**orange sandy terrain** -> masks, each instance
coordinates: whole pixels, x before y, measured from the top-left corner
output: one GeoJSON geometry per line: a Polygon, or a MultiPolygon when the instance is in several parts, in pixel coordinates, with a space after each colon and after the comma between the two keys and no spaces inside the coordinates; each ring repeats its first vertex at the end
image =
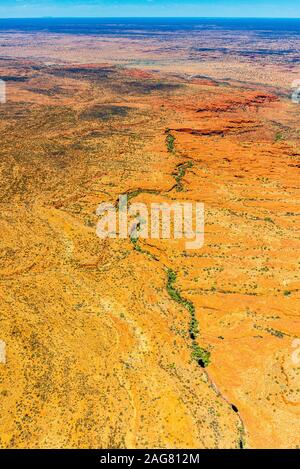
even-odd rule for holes
{"type": "Polygon", "coordinates": [[[208,56],[200,70],[179,51],[173,65],[167,48],[175,46],[171,39],[163,47],[152,38],[148,43],[70,35],[8,35],[1,33],[1,76],[7,80],[8,103],[0,105],[1,157],[1,200],[0,339],[6,342],[7,363],[0,364],[0,447],[5,448],[180,448],[295,448],[300,446],[300,366],[292,360],[293,341],[300,337],[299,146],[299,105],[291,102],[289,86],[300,68],[277,61],[255,63],[255,75],[250,61],[208,56]],[[205,243],[201,249],[186,250],[183,240],[99,239],[96,234],[96,207],[103,201],[117,203],[120,194],[128,194],[131,202],[198,201],[205,203],[205,243]],[[208,355],[209,364],[193,359],[190,314],[193,309],[198,324],[197,345],[208,355]],[[154,56],[161,58],[153,65],[145,62],[154,56]]]}

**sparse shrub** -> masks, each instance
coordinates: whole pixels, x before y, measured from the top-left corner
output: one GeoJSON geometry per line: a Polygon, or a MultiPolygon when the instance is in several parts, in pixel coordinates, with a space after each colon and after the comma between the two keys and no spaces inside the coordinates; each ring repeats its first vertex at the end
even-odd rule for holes
{"type": "Polygon", "coordinates": [[[282,133],[278,131],[277,133],[276,131],[275,138],[275,142],[281,141],[283,138],[283,137],[282,133]]]}

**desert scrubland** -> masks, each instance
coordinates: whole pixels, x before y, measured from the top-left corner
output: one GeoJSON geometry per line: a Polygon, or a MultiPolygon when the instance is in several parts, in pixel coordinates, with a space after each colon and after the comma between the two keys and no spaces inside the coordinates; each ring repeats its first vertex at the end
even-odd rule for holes
{"type": "Polygon", "coordinates": [[[299,105],[291,101],[291,83],[300,77],[298,37],[263,39],[249,32],[239,36],[224,31],[125,37],[1,31],[0,38],[1,77],[7,83],[7,102],[0,105],[0,194],[1,198],[0,339],[6,342],[7,363],[0,365],[0,444],[1,448],[47,447],[116,448],[294,448],[299,445],[300,423],[300,368],[295,359],[295,339],[300,338],[299,145],[299,105]],[[97,207],[102,201],[116,204],[121,194],[127,194],[131,203],[198,201],[205,203],[205,243],[201,249],[187,250],[183,239],[101,239],[96,235],[97,207]]]}

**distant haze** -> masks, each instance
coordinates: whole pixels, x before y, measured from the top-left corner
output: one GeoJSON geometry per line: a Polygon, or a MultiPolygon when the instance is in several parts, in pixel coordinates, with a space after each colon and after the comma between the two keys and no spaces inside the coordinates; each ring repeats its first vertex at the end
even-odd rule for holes
{"type": "Polygon", "coordinates": [[[0,18],[24,18],[50,16],[61,17],[189,17],[241,17],[300,18],[300,0],[287,0],[283,2],[279,0],[212,0],[184,0],[180,1],[160,0],[43,0],[0,0],[0,18]]]}

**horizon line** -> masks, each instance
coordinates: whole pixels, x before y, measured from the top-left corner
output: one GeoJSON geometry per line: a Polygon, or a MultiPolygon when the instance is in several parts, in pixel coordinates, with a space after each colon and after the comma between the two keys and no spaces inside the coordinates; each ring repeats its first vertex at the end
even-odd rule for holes
{"type": "Polygon", "coordinates": [[[9,20],[32,19],[196,19],[258,19],[267,19],[290,20],[300,20],[300,17],[282,17],[276,16],[272,17],[258,16],[205,16],[144,16],[64,16],[48,15],[43,16],[13,17],[0,17],[0,20],[9,20]]]}

